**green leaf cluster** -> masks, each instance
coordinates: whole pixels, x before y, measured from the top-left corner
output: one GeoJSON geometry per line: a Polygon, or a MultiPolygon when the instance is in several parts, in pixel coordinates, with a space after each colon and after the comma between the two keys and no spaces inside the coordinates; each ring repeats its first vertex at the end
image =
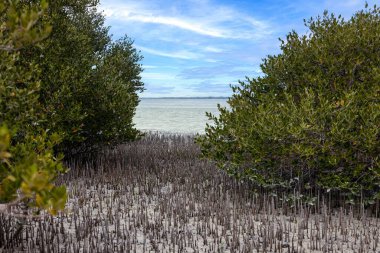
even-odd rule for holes
{"type": "Polygon", "coordinates": [[[104,25],[104,17],[97,9],[99,1],[89,0],[55,0],[50,3],[42,18],[42,24],[52,26],[52,31],[49,37],[40,43],[42,47],[31,46],[21,51],[21,57],[26,61],[31,59],[38,63],[41,73],[41,87],[39,99],[45,110],[49,120],[44,123],[45,127],[59,133],[63,139],[61,146],[56,149],[69,153],[73,151],[87,151],[93,148],[132,140],[139,136],[139,132],[133,127],[132,118],[139,100],[137,93],[144,91],[140,75],[142,68],[139,63],[142,58],[138,51],[133,47],[133,41],[126,36],[120,40],[112,41],[109,32],[109,28],[104,25]]]}
{"type": "Polygon", "coordinates": [[[48,36],[51,29],[49,25],[43,26],[37,25],[41,17],[48,7],[45,1],[31,3],[27,7],[23,7],[24,1],[11,0],[0,3],[0,143],[0,205],[16,204],[23,201],[32,207],[44,208],[53,214],[64,207],[66,200],[66,191],[64,187],[56,187],[53,182],[56,176],[64,170],[60,161],[61,157],[54,156],[53,147],[59,143],[61,139],[59,135],[53,133],[43,127],[43,122],[47,119],[43,108],[39,102],[39,95],[41,84],[40,76],[41,72],[36,61],[24,61],[20,55],[20,51],[31,45],[36,45],[48,36]]]}
{"type": "Polygon", "coordinates": [[[305,21],[308,31],[306,35],[300,35],[293,31],[287,35],[286,40],[281,40],[281,53],[264,59],[261,68],[264,76],[239,82],[238,86],[232,87],[234,94],[229,100],[229,109],[219,107],[220,116],[208,115],[214,123],[206,126],[206,134],[198,138],[204,156],[216,161],[220,168],[239,178],[249,179],[261,186],[270,187],[289,187],[296,178],[300,188],[310,188],[335,189],[355,196],[362,192],[368,197],[380,198],[380,54],[380,9],[375,6],[359,11],[348,20],[326,12],[321,16],[305,21]]]}
{"type": "Polygon", "coordinates": [[[104,16],[97,11],[98,0],[55,0],[48,3],[44,0],[23,1],[19,0],[8,0],[0,3],[0,194],[0,205],[26,202],[31,206],[46,209],[54,214],[65,206],[66,192],[65,187],[56,187],[53,182],[57,176],[65,171],[61,162],[63,157],[57,154],[62,151],[69,153],[83,151],[107,145],[116,144],[137,138],[141,134],[133,127],[132,118],[139,100],[137,93],[144,91],[140,75],[142,68],[139,63],[143,57],[133,46],[133,41],[126,36],[113,42],[109,33],[109,28],[104,25],[104,16]]]}

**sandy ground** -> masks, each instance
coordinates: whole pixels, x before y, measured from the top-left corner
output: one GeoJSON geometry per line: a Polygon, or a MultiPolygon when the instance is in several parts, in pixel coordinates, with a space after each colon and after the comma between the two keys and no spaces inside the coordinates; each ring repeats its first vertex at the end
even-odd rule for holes
{"type": "MultiPolygon", "coordinates": [[[[0,250],[0,252],[285,252],[380,252],[380,219],[354,209],[332,209],[322,200],[312,205],[301,202],[290,203],[282,197],[256,192],[247,184],[231,179],[208,162],[198,159],[199,150],[190,139],[178,138],[169,142],[164,139],[152,139],[129,145],[125,145],[96,158],[96,162],[89,158],[82,158],[80,163],[76,161],[68,161],[71,171],[59,181],[68,185],[69,199],[65,212],[54,218],[48,216],[38,219],[24,221],[26,225],[19,239],[14,241],[13,248],[0,250]]],[[[12,235],[17,220],[2,216],[1,223],[3,230],[0,236],[12,235]]]]}

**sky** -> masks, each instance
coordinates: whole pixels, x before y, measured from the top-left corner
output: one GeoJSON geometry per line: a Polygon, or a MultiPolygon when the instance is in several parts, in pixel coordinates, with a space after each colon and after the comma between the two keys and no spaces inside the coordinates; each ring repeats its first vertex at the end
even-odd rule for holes
{"type": "MultiPolygon", "coordinates": [[[[253,78],[261,75],[260,64],[266,56],[280,53],[279,48],[279,38],[284,39],[287,33],[294,30],[301,34],[308,33],[303,20],[323,14],[324,10],[349,18],[357,11],[363,8],[366,0],[212,0],[101,0],[100,9],[106,17],[106,24],[109,28],[114,41],[126,35],[134,41],[134,46],[140,51],[144,58],[141,63],[144,69],[142,77],[146,89],[140,97],[201,97],[230,96],[232,92],[230,86],[247,77],[253,78]]],[[[380,0],[367,0],[370,6],[380,2],[380,0]]]]}

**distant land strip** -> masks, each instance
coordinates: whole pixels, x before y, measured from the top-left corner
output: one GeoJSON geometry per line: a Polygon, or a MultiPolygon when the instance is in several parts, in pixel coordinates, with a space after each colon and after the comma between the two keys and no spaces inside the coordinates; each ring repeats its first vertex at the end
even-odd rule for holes
{"type": "Polygon", "coordinates": [[[139,99],[227,99],[230,97],[219,97],[210,96],[206,97],[142,97],[139,99]]]}

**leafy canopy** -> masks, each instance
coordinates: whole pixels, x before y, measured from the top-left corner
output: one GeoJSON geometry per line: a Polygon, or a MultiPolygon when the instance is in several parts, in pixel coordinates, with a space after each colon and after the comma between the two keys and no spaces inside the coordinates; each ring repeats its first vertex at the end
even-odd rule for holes
{"type": "Polygon", "coordinates": [[[104,25],[104,17],[97,10],[98,0],[58,0],[49,2],[36,0],[28,1],[11,0],[0,3],[0,159],[0,205],[1,209],[26,201],[30,206],[47,209],[53,214],[64,207],[66,199],[66,191],[64,187],[56,187],[53,182],[59,174],[65,171],[61,162],[62,158],[57,151],[64,151],[68,154],[77,151],[86,151],[95,147],[112,144],[116,144],[134,139],[141,134],[133,127],[132,118],[139,100],[137,93],[144,91],[140,75],[142,68],[139,62],[142,58],[138,51],[133,47],[133,43],[127,36],[113,43],[107,29],[104,25]]]}
{"type": "Polygon", "coordinates": [[[251,180],[260,186],[271,187],[289,187],[290,183],[297,180],[300,187],[308,187],[328,189],[338,189],[354,196],[362,192],[372,198],[380,199],[380,54],[380,10],[377,6],[357,12],[349,21],[328,13],[305,22],[309,30],[308,34],[300,35],[293,30],[281,44],[281,53],[264,59],[261,65],[263,76],[242,81],[239,86],[233,87],[234,94],[229,100],[229,109],[219,107],[220,116],[208,115],[215,124],[206,126],[206,134],[198,138],[204,156],[216,161],[220,167],[236,177],[251,180]]]}
{"type": "Polygon", "coordinates": [[[32,59],[38,63],[41,70],[41,87],[39,100],[46,110],[49,120],[45,123],[46,127],[60,133],[64,139],[59,149],[67,151],[81,147],[85,151],[91,148],[111,144],[115,144],[135,139],[139,134],[132,124],[132,118],[139,100],[137,94],[143,91],[143,85],[140,75],[142,68],[139,63],[142,58],[138,51],[133,47],[133,43],[127,36],[115,42],[111,41],[108,28],[104,24],[104,16],[96,10],[100,1],[88,0],[73,1],[69,0],[57,0],[51,2],[48,9],[44,14],[43,19],[45,25],[49,24],[53,27],[50,36],[42,42],[42,48],[32,46],[22,51],[22,56],[25,60],[32,59]]]}
{"type": "Polygon", "coordinates": [[[54,214],[65,206],[66,198],[66,192],[65,187],[58,187],[53,184],[54,179],[60,172],[64,172],[60,159],[53,155],[53,147],[60,141],[60,137],[42,127],[42,123],[46,120],[46,116],[38,100],[41,82],[40,77],[40,70],[35,61],[23,61],[20,55],[20,50],[30,45],[37,45],[48,36],[51,30],[51,26],[37,26],[39,20],[48,7],[47,3],[43,1],[23,8],[18,1],[12,0],[0,3],[0,110],[0,208],[2,212],[12,205],[25,202],[31,206],[45,209],[54,214]]]}

